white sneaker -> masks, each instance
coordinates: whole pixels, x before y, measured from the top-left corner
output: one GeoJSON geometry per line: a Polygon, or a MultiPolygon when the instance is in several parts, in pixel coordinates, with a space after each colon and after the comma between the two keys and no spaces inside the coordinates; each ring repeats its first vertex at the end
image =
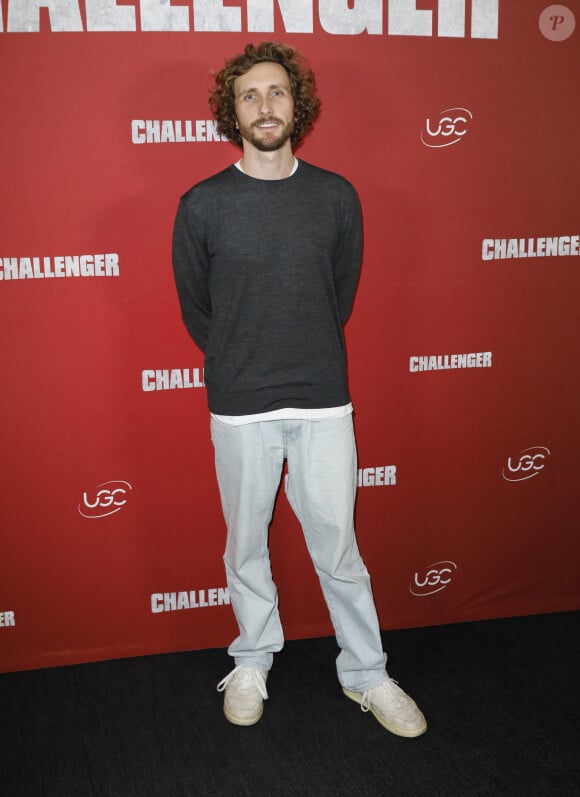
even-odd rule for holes
{"type": "Polygon", "coordinates": [[[428,728],[425,718],[414,701],[398,686],[396,681],[388,677],[385,681],[378,686],[363,693],[353,691],[343,688],[344,695],[361,704],[361,709],[366,712],[370,710],[381,725],[393,734],[409,738],[413,738],[424,734],[428,728]]]}
{"type": "Polygon", "coordinates": [[[266,683],[267,673],[250,667],[236,666],[217,686],[218,693],[225,690],[224,701],[224,714],[228,721],[234,724],[244,726],[253,725],[259,721],[263,712],[263,700],[267,699],[266,683]]]}

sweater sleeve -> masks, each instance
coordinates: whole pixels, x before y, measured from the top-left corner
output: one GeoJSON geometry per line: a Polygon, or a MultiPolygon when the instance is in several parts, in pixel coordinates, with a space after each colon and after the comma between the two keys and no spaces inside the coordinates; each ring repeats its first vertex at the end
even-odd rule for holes
{"type": "Polygon", "coordinates": [[[349,184],[349,190],[341,206],[340,233],[334,259],[334,277],[335,289],[343,325],[345,324],[351,312],[359,277],[362,253],[362,217],[360,203],[353,187],[349,184]]]}
{"type": "Polygon", "coordinates": [[[209,258],[206,247],[190,216],[186,199],[182,198],[179,204],[174,226],[172,252],[173,269],[178,296],[180,302],[183,321],[191,337],[200,349],[205,352],[208,340],[211,315],[211,304],[209,284],[209,258]]]}

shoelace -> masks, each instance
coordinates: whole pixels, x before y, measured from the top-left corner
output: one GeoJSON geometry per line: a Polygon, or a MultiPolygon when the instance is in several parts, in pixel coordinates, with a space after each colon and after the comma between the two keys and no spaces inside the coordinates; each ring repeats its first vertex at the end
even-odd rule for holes
{"type": "Polygon", "coordinates": [[[405,697],[396,680],[389,678],[381,684],[373,689],[365,691],[362,698],[361,705],[362,711],[367,712],[370,710],[372,701],[371,698],[371,693],[376,690],[382,690],[388,693],[391,702],[395,708],[399,708],[403,706],[405,702],[405,697]]]}
{"type": "Polygon", "coordinates": [[[261,671],[251,668],[240,666],[236,666],[227,676],[218,683],[217,688],[218,693],[224,691],[228,684],[235,678],[238,682],[240,689],[256,688],[264,700],[269,698],[268,696],[265,684],[265,678],[261,671]]]}

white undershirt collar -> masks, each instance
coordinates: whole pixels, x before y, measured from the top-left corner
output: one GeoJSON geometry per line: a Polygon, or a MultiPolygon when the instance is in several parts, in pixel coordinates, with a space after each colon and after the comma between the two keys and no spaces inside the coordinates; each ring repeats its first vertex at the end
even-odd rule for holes
{"type": "MultiPolygon", "coordinates": [[[[288,177],[290,177],[294,175],[298,167],[299,163],[298,159],[294,156],[294,163],[291,171],[288,177]]],[[[241,162],[241,158],[239,161],[234,164],[238,169],[238,170],[244,174],[247,174],[242,167],[241,162]]]]}

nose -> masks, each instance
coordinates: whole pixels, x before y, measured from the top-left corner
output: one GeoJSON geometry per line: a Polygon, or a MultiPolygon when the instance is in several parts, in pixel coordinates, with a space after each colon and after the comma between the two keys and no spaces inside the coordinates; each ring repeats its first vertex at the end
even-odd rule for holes
{"type": "Polygon", "coordinates": [[[261,98],[260,103],[259,111],[260,115],[268,115],[272,109],[271,105],[270,96],[267,94],[261,98]]]}

